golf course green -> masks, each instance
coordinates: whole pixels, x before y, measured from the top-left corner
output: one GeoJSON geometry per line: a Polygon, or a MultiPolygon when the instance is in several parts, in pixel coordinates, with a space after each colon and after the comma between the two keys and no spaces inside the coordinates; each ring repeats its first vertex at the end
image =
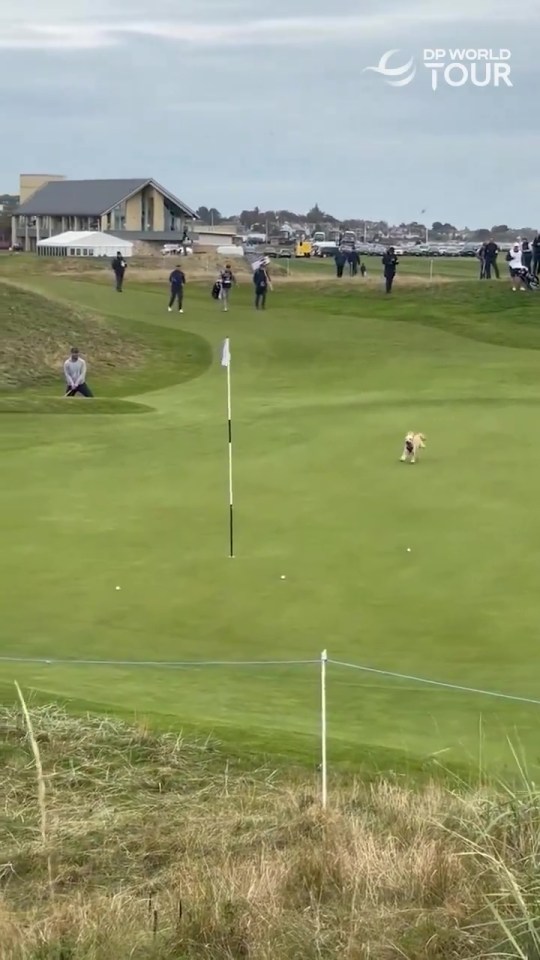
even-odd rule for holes
{"type": "Polygon", "coordinates": [[[210,282],[187,284],[184,315],[166,312],[167,286],[137,277],[120,297],[99,276],[11,270],[8,258],[0,264],[0,510],[2,515],[0,689],[3,699],[13,698],[13,680],[38,701],[60,700],[74,710],[108,711],[146,720],[158,726],[215,735],[235,751],[291,757],[303,763],[319,762],[321,650],[335,661],[538,701],[531,703],[434,686],[332,664],[328,668],[329,763],[389,770],[437,766],[505,772],[517,750],[533,771],[540,763],[536,732],[540,721],[540,511],[538,507],[540,467],[540,302],[533,295],[513,294],[506,282],[478,283],[473,262],[437,263],[433,285],[426,282],[427,263],[404,263],[391,298],[383,295],[379,283],[348,280],[340,287],[328,267],[292,264],[291,275],[276,281],[266,312],[254,312],[249,277],[237,286],[227,316],[209,296],[210,282]],[[226,377],[219,360],[224,336],[231,341],[236,557],[229,560],[226,377]],[[97,400],[65,400],[57,357],[66,355],[76,336],[97,400]],[[428,446],[415,466],[398,462],[407,430],[424,432],[428,446]],[[135,665],[127,661],[194,663],[183,666],[135,665]]]}

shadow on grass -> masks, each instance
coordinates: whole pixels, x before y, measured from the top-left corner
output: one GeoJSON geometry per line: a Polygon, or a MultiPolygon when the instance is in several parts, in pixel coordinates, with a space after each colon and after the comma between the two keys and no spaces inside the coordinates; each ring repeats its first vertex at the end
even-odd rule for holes
{"type": "Polygon", "coordinates": [[[154,412],[153,408],[144,404],[116,398],[107,398],[84,400],[77,398],[73,398],[13,396],[15,397],[0,397],[0,415],[13,414],[41,414],[45,415],[60,414],[68,416],[89,415],[137,415],[154,412]]]}

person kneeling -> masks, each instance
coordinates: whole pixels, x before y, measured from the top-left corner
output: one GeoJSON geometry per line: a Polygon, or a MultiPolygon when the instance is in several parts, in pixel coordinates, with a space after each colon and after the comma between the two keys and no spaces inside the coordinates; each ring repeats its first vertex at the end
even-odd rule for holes
{"type": "Polygon", "coordinates": [[[87,366],[85,360],[79,354],[77,347],[71,347],[70,356],[64,363],[64,374],[66,382],[66,389],[65,396],[73,397],[78,394],[88,398],[94,397],[86,382],[86,376],[87,366]]]}

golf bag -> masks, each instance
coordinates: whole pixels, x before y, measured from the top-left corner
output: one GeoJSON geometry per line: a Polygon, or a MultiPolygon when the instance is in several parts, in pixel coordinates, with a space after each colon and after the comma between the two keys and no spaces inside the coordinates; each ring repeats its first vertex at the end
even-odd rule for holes
{"type": "Polygon", "coordinates": [[[211,295],[214,300],[219,300],[221,291],[221,283],[218,281],[216,281],[213,286],[211,291],[211,295]]]}
{"type": "Polygon", "coordinates": [[[520,279],[524,282],[529,290],[536,290],[540,284],[540,279],[536,276],[527,268],[523,267],[519,272],[520,279]]]}

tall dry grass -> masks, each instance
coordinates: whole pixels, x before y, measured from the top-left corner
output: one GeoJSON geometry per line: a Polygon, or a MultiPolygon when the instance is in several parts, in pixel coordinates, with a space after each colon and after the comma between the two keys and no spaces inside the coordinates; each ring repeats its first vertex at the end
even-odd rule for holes
{"type": "Polygon", "coordinates": [[[248,774],[210,742],[188,742],[176,735],[159,735],[109,719],[74,718],[52,707],[30,709],[29,716],[46,786],[46,844],[36,789],[35,751],[28,737],[28,722],[17,709],[0,709],[0,747],[4,762],[0,791],[2,818],[0,866],[0,957],[4,960],[333,960],[444,960],[479,957],[540,958],[538,925],[540,846],[540,800],[534,788],[524,783],[521,793],[484,787],[452,792],[435,783],[416,789],[387,782],[333,784],[330,793],[331,811],[324,815],[316,800],[317,782],[287,770],[260,769],[248,774]],[[53,863],[54,897],[49,882],[47,863],[53,863]]]}

